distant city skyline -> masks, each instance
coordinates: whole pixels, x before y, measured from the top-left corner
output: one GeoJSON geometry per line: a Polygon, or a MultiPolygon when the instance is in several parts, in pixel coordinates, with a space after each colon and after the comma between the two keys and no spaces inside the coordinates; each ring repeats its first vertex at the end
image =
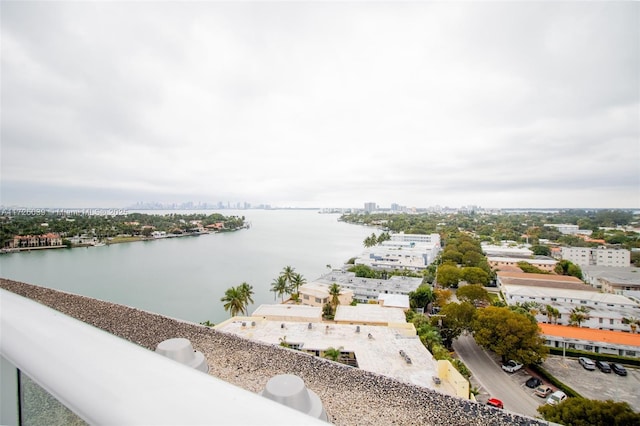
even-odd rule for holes
{"type": "Polygon", "coordinates": [[[359,207],[371,200],[384,207],[394,203],[408,207],[477,205],[489,208],[640,208],[640,2],[278,2],[155,2],[61,2],[6,1],[0,3],[1,72],[2,84],[0,205],[123,207],[145,199],[169,203],[195,200],[306,208],[359,207]]]}

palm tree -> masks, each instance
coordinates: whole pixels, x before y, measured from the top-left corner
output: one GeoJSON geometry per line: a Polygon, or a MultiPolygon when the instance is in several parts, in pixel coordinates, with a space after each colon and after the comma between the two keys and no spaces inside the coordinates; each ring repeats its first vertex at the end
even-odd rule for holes
{"type": "Polygon", "coordinates": [[[231,317],[237,316],[239,313],[243,313],[245,310],[245,296],[240,288],[241,287],[231,287],[225,291],[225,296],[220,299],[224,304],[224,309],[230,312],[231,317]]]}
{"type": "Polygon", "coordinates": [[[640,324],[640,319],[639,319],[632,317],[626,317],[622,319],[622,323],[624,324],[628,324],[630,326],[631,332],[632,334],[636,333],[637,328],[640,324]]]}
{"type": "Polygon", "coordinates": [[[331,296],[331,303],[334,308],[335,309],[340,302],[339,298],[341,289],[339,285],[337,283],[333,283],[330,287],[329,289],[329,293],[331,296]]]}
{"type": "Polygon", "coordinates": [[[283,295],[287,293],[288,289],[288,286],[285,278],[282,274],[279,277],[275,279],[272,283],[271,291],[274,292],[274,301],[276,296],[276,295],[280,296],[282,301],[284,300],[283,295]]]}
{"type": "Polygon", "coordinates": [[[556,322],[560,315],[560,314],[559,310],[555,308],[550,305],[545,305],[547,306],[543,309],[541,313],[547,315],[549,323],[553,323],[556,322]]]}
{"type": "Polygon", "coordinates": [[[293,283],[295,272],[295,268],[294,268],[290,266],[286,266],[285,268],[284,266],[282,273],[280,275],[284,277],[286,282],[291,285],[293,283]]]}
{"type": "Polygon", "coordinates": [[[580,326],[582,322],[590,318],[588,314],[589,308],[583,306],[579,306],[571,310],[569,322],[570,324],[580,326]]]}
{"type": "Polygon", "coordinates": [[[324,351],[323,357],[337,362],[339,360],[343,347],[336,348],[330,347],[324,351]]]}
{"type": "Polygon", "coordinates": [[[243,282],[238,288],[242,295],[244,307],[243,311],[246,315],[247,313],[248,305],[254,303],[254,299],[253,301],[252,296],[254,293],[253,288],[254,287],[245,282],[243,282]]]}
{"type": "Polygon", "coordinates": [[[296,294],[300,293],[299,292],[299,287],[305,284],[306,284],[306,280],[301,274],[297,273],[294,273],[292,277],[291,286],[291,290],[296,294]]]}

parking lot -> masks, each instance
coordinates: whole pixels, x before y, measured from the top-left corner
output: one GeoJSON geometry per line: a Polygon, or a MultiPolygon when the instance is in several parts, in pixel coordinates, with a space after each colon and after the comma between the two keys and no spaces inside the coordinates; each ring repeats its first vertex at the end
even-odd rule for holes
{"type": "Polygon", "coordinates": [[[626,366],[628,376],[620,376],[614,373],[604,373],[599,370],[590,371],[583,368],[577,359],[550,355],[542,366],[559,380],[586,398],[604,400],[610,399],[616,401],[627,402],[635,411],[640,411],[640,370],[626,366]]]}

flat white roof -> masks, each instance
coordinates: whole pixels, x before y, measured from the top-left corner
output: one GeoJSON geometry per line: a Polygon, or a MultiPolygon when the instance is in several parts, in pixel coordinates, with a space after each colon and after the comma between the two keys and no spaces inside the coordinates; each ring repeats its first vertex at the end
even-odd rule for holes
{"type": "Polygon", "coordinates": [[[590,291],[564,289],[548,287],[524,286],[512,285],[503,283],[502,287],[508,296],[535,297],[540,298],[542,297],[567,298],[578,300],[586,300],[605,304],[624,305],[637,305],[635,302],[624,296],[615,294],[590,291]]]}
{"type": "MultiPolygon", "coordinates": [[[[300,344],[300,350],[323,351],[331,347],[355,354],[359,368],[368,371],[395,378],[398,380],[436,390],[432,377],[438,375],[437,362],[416,336],[408,337],[398,330],[387,326],[359,325],[360,332],[356,332],[356,325],[315,323],[309,328],[308,323],[272,321],[257,318],[255,327],[245,323],[242,327],[242,321],[232,321],[218,325],[215,329],[250,339],[279,346],[283,339],[290,344],[300,344]],[[401,349],[411,360],[411,364],[407,363],[400,353],[401,349]]],[[[437,391],[443,391],[441,386],[437,391]]]]}
{"type": "Polygon", "coordinates": [[[378,300],[383,302],[383,307],[394,307],[404,309],[410,308],[410,303],[408,295],[394,294],[381,294],[378,296],[378,300]]]}
{"type": "Polygon", "coordinates": [[[338,305],[334,320],[341,322],[352,322],[355,324],[376,322],[377,323],[406,323],[406,317],[402,309],[391,307],[386,307],[376,304],[359,304],[355,306],[348,306],[338,305]]]}
{"type": "Polygon", "coordinates": [[[253,312],[252,316],[257,317],[285,317],[298,318],[302,319],[307,318],[311,321],[321,319],[322,315],[322,308],[320,307],[292,304],[262,304],[253,312]]]}

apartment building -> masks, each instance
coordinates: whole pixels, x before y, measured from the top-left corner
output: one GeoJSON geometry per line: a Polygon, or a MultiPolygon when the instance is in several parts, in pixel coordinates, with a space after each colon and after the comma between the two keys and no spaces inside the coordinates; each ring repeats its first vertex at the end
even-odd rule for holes
{"type": "Polygon", "coordinates": [[[540,329],[546,345],[551,347],[567,349],[573,349],[602,354],[607,354],[637,358],[640,357],[640,334],[623,333],[618,331],[598,330],[560,325],[546,324],[539,324],[540,329]]]}
{"type": "Polygon", "coordinates": [[[47,233],[46,234],[36,235],[18,235],[8,242],[8,248],[33,248],[56,247],[62,246],[62,239],[58,233],[47,233]]]}
{"type": "Polygon", "coordinates": [[[595,248],[591,247],[561,247],[562,258],[580,266],[595,266],[618,267],[630,267],[630,251],[626,249],[599,247],[595,248]]]}
{"type": "Polygon", "coordinates": [[[561,325],[573,324],[571,316],[575,309],[581,308],[587,311],[584,319],[578,325],[586,328],[615,331],[630,331],[629,325],[625,323],[624,318],[640,318],[640,304],[630,298],[617,294],[603,293],[573,277],[553,276],[553,275],[498,272],[498,284],[507,304],[511,305],[535,303],[538,307],[535,317],[539,323],[551,323],[561,325]],[[558,317],[552,317],[545,312],[547,306],[553,307],[558,313],[558,317]]]}
{"type": "Polygon", "coordinates": [[[627,292],[640,291],[640,268],[634,267],[618,267],[614,268],[599,266],[583,266],[582,269],[584,281],[594,287],[604,292],[608,293],[623,294],[627,292]]]}
{"type": "Polygon", "coordinates": [[[369,303],[369,301],[378,301],[381,294],[392,294],[407,295],[411,292],[416,290],[422,283],[422,279],[418,278],[401,276],[393,276],[388,279],[375,279],[356,277],[355,273],[344,270],[334,270],[313,281],[313,282],[329,286],[335,283],[339,285],[341,289],[352,291],[354,300],[360,303],[369,303]]]}
{"type": "MultiPolygon", "coordinates": [[[[311,306],[317,306],[321,307],[331,302],[333,296],[329,293],[330,287],[329,285],[316,282],[312,282],[300,286],[298,290],[301,303],[311,306]]],[[[348,305],[352,302],[354,295],[352,290],[340,288],[339,303],[341,305],[348,305]]]]}

